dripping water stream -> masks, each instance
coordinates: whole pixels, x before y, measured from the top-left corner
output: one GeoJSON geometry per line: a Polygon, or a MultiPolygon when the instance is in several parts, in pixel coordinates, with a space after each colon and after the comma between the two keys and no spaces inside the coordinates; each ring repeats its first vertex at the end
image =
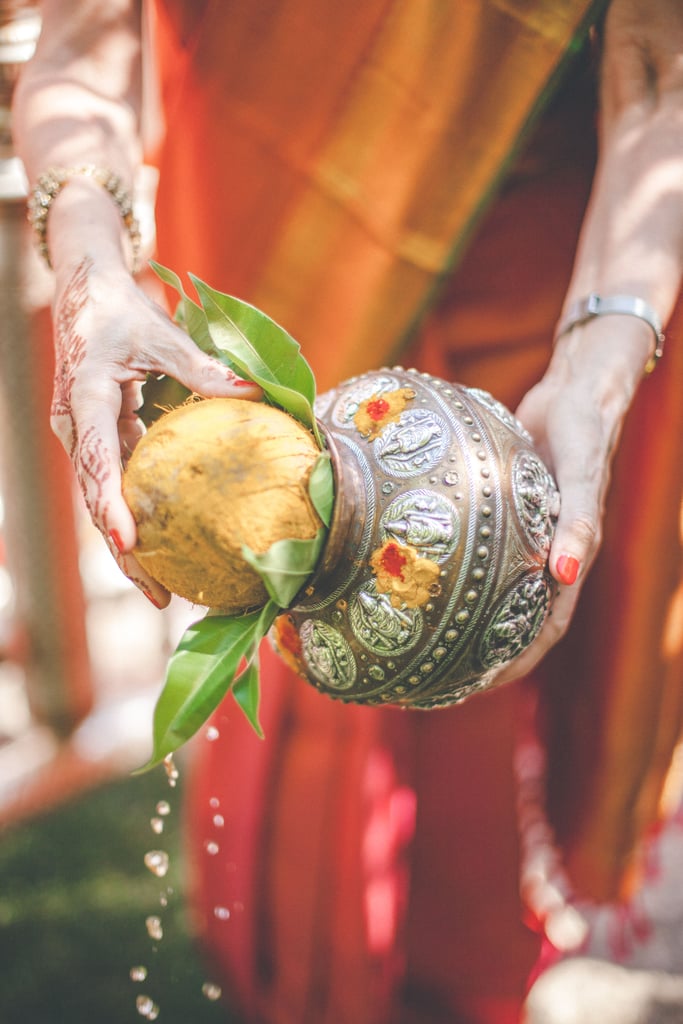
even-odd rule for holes
{"type": "MultiPolygon", "coordinates": [[[[149,943],[149,948],[155,968],[160,967],[157,958],[164,935],[164,915],[174,894],[174,889],[167,879],[173,868],[169,854],[163,847],[163,836],[167,822],[174,809],[170,800],[161,798],[156,804],[149,823],[155,842],[143,855],[143,865],[155,878],[166,881],[158,896],[158,906],[144,916],[144,924],[149,943]]],[[[153,976],[160,973],[143,962],[130,967],[129,978],[137,990],[134,999],[136,1014],[144,1020],[156,1020],[162,1012],[163,1000],[157,1001],[147,992],[160,988],[158,977],[155,985],[148,984],[155,980],[153,976]]],[[[198,996],[212,1003],[217,1003],[222,997],[222,987],[213,980],[204,980],[198,996]]],[[[164,762],[166,782],[171,790],[176,789],[179,779],[179,771],[170,755],[164,762]]],[[[223,816],[219,811],[219,800],[211,797],[212,823],[215,830],[220,830],[225,824],[223,816]]],[[[213,912],[216,920],[228,922],[231,916],[230,908],[216,905],[213,912]]],[[[213,838],[204,842],[204,848],[209,855],[216,856],[220,851],[220,844],[213,838]]],[[[215,727],[208,727],[205,736],[209,742],[215,741],[219,735],[215,727]]]]}

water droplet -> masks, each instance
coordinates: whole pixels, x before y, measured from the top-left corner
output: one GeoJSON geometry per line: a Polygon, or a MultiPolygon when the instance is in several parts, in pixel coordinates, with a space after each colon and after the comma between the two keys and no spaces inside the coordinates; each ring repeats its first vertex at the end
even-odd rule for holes
{"type": "Polygon", "coordinates": [[[161,940],[163,937],[163,930],[160,917],[153,915],[151,915],[146,918],[145,923],[148,934],[153,940],[161,940]]]}
{"type": "Polygon", "coordinates": [[[211,982],[205,982],[202,986],[202,992],[205,997],[211,1001],[216,1001],[221,998],[222,990],[220,986],[211,982]]]}
{"type": "Polygon", "coordinates": [[[155,834],[160,834],[163,832],[164,824],[163,819],[159,817],[153,817],[150,821],[151,828],[155,834]]]}
{"type": "Polygon", "coordinates": [[[209,799],[209,806],[213,809],[217,809],[220,805],[220,801],[217,797],[213,797],[209,799]]]}
{"type": "Polygon", "coordinates": [[[139,1015],[149,1020],[156,1020],[159,1015],[159,1008],[149,996],[141,995],[136,998],[136,1007],[139,1015]]]}
{"type": "Polygon", "coordinates": [[[167,874],[169,867],[169,856],[165,851],[157,850],[151,850],[146,853],[144,857],[144,864],[152,873],[158,877],[163,877],[167,874]]]}
{"type": "Polygon", "coordinates": [[[170,753],[164,760],[164,766],[169,786],[175,787],[179,777],[179,773],[173,761],[173,757],[170,753]]]}
{"type": "Polygon", "coordinates": [[[141,982],[145,980],[147,976],[147,967],[140,965],[139,966],[135,966],[130,969],[130,977],[132,981],[137,982],[141,982]]]}
{"type": "Polygon", "coordinates": [[[216,842],[207,840],[204,845],[207,853],[212,856],[215,856],[219,851],[219,846],[216,842]]]}
{"type": "Polygon", "coordinates": [[[218,828],[222,828],[225,823],[223,815],[219,814],[215,814],[213,818],[213,822],[214,826],[218,828]]]}
{"type": "Polygon", "coordinates": [[[169,815],[171,811],[170,804],[166,801],[159,801],[156,806],[156,810],[157,814],[163,817],[169,815]]]}
{"type": "Polygon", "coordinates": [[[224,921],[230,919],[230,911],[228,908],[221,906],[216,906],[214,909],[214,915],[218,920],[222,920],[224,921]]]}
{"type": "Polygon", "coordinates": [[[216,741],[220,736],[219,730],[214,726],[209,726],[206,731],[206,739],[211,742],[216,741]]]}
{"type": "Polygon", "coordinates": [[[160,906],[165,909],[168,905],[168,897],[164,894],[162,893],[159,899],[160,906]]]}

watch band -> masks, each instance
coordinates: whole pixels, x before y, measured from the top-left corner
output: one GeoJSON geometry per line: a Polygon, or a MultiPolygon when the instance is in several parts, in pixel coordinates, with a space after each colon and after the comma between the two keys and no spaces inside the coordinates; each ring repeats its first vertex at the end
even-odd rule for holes
{"type": "Polygon", "coordinates": [[[565,318],[558,327],[556,334],[558,338],[569,332],[574,328],[596,317],[613,314],[634,316],[648,324],[655,336],[655,349],[645,369],[647,373],[652,371],[663,352],[665,337],[660,319],[655,310],[642,298],[630,295],[619,295],[603,297],[594,292],[572,304],[565,318]]]}

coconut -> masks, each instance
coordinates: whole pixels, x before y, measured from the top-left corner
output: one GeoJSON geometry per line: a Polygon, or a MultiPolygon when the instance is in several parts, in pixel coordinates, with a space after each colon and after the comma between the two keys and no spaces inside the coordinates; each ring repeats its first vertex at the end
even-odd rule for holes
{"type": "Polygon", "coordinates": [[[157,419],[137,445],[124,473],[123,493],[137,524],[138,540],[134,553],[141,566],[168,590],[192,602],[221,610],[224,614],[237,615],[266,603],[268,595],[261,577],[243,558],[243,544],[261,556],[278,540],[312,539],[322,525],[309,496],[308,481],[320,451],[311,433],[288,414],[271,406],[238,399],[210,399],[190,401],[157,419]]]}

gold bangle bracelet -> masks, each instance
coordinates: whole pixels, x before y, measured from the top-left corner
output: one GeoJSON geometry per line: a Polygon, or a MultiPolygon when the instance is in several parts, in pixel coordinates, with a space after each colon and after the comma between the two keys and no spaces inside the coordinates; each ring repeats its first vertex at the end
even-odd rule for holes
{"type": "Polygon", "coordinates": [[[38,249],[49,267],[52,268],[47,239],[47,226],[49,213],[54,201],[64,187],[71,179],[81,176],[89,177],[108,192],[118,209],[132,246],[132,272],[135,273],[138,267],[141,239],[139,225],[134,213],[132,200],[120,177],[110,170],[92,164],[72,167],[58,167],[50,168],[39,176],[28,200],[28,218],[35,233],[38,249]]]}

